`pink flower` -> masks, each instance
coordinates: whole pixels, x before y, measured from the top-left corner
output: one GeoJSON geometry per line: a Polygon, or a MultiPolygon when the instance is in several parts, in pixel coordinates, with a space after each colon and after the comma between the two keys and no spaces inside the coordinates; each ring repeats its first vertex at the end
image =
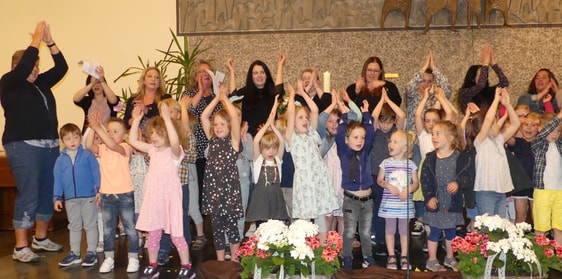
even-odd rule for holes
{"type": "Polygon", "coordinates": [[[554,256],[554,251],[550,248],[545,248],[544,251],[545,256],[548,258],[550,258],[554,256]]]}
{"type": "Polygon", "coordinates": [[[257,256],[259,258],[266,258],[270,257],[271,254],[270,253],[260,249],[258,249],[256,257],[257,256]]]}
{"type": "Polygon", "coordinates": [[[474,262],[472,263],[477,264],[478,260],[478,258],[477,257],[473,257],[471,260],[471,262],[474,262]]]}
{"type": "Polygon", "coordinates": [[[341,235],[335,231],[329,231],[326,238],[325,245],[326,246],[330,247],[331,245],[335,245],[338,252],[342,249],[343,243],[343,239],[341,235]]]}
{"type": "Polygon", "coordinates": [[[558,257],[562,257],[562,246],[556,246],[556,253],[558,257]]]}
{"type": "Polygon", "coordinates": [[[306,240],[306,245],[310,247],[313,250],[319,247],[320,247],[320,242],[319,237],[307,237],[306,240]]]}

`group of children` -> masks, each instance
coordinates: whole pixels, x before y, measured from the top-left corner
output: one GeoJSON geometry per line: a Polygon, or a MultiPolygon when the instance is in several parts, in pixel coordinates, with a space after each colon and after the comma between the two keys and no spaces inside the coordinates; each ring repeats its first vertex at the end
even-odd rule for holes
{"type": "MultiPolygon", "coordinates": [[[[371,242],[373,213],[385,219],[384,236],[388,252],[387,269],[411,269],[408,259],[408,227],[410,220],[417,214],[429,226],[427,270],[436,271],[446,270],[437,259],[438,242],[444,233],[446,252],[444,265],[453,269],[459,267],[450,246],[458,225],[464,225],[463,210],[466,206],[468,218],[487,213],[506,217],[506,192],[522,199],[533,198],[542,201],[534,207],[542,212],[541,218],[535,218],[535,229],[542,234],[554,228],[554,239],[562,241],[555,207],[558,195],[558,169],[561,165],[562,143],[559,139],[562,114],[541,116],[528,112],[518,115],[525,107],[513,108],[506,88],[497,88],[490,109],[482,110],[470,103],[462,122],[457,126],[457,114],[441,88],[427,87],[415,113],[415,131],[404,131],[406,113],[389,98],[384,87],[378,104],[370,104],[366,99],[358,107],[343,90],[331,92],[332,102],[321,113],[300,80],[296,91],[289,85],[286,112],[278,114],[281,95],[277,97],[267,120],[253,139],[246,137],[240,109],[229,101],[227,88],[223,84],[200,116],[202,127],[209,142],[202,196],[202,213],[210,216],[217,259],[225,260],[227,243],[234,252],[242,239],[238,221],[245,216],[245,221],[260,224],[268,220],[312,219],[319,226],[320,238],[324,239],[329,228],[343,233],[342,268],[351,269],[354,236],[359,231],[364,267],[374,264],[371,242]],[[237,162],[244,148],[250,148],[253,154],[252,180],[254,187],[246,210],[237,162]],[[512,179],[516,159],[520,159],[536,188],[534,192],[512,179]],[[413,197],[416,190],[422,193],[424,214],[415,213],[413,197]],[[281,186],[288,176],[292,182],[292,195],[287,195],[281,186]],[[424,109],[429,97],[437,99],[439,108],[424,109]],[[401,249],[399,260],[394,250],[397,227],[401,249]],[[418,165],[412,159],[414,147],[418,147],[421,160],[418,165]],[[381,201],[379,209],[373,206],[373,195],[380,195],[381,201]],[[296,106],[296,96],[306,103],[296,106]],[[212,113],[220,102],[223,109],[212,113]],[[501,104],[503,114],[496,118],[501,104]],[[505,150],[506,143],[514,154],[505,150]]],[[[104,128],[98,114],[89,115],[90,127],[102,142],[94,144],[94,133],[87,134],[85,146],[91,153],[82,149],[80,129],[72,124],[63,125],[59,134],[65,146],[55,168],[55,209],[61,210],[63,197],[70,221],[71,252],[60,265],[80,263],[80,232],[83,226],[89,241],[84,266],[95,265],[96,203],[102,207],[105,260],[99,272],[109,272],[114,268],[114,238],[118,214],[130,242],[128,272],[137,272],[139,245],[137,230],[147,232],[148,264],[143,273],[146,278],[158,277],[157,258],[163,232],[169,235],[179,254],[181,263],[180,278],[193,278],[189,256],[185,195],[189,195],[186,182],[179,177],[189,168],[185,152],[192,152],[193,141],[186,108],[190,101],[186,98],[177,107],[173,100],[161,101],[160,116],[151,118],[143,136],[139,136],[139,125],[143,116],[142,109],[134,108],[130,132],[122,120],[112,117],[104,128]],[[134,191],[129,164],[133,149],[149,155],[149,167],[143,182],[142,199],[139,214],[135,218],[134,191]]],[[[516,202],[517,212],[528,209],[516,202]]]]}

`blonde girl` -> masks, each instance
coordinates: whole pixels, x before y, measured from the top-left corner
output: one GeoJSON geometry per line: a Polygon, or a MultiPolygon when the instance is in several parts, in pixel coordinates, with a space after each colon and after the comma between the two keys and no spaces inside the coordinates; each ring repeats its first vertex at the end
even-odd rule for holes
{"type": "Polygon", "coordinates": [[[417,167],[413,161],[408,159],[413,149],[413,145],[415,141],[415,134],[402,130],[398,130],[392,134],[388,143],[388,152],[391,157],[384,160],[379,166],[379,171],[377,181],[378,185],[384,188],[381,205],[378,213],[380,217],[385,218],[385,239],[388,253],[387,266],[388,269],[397,269],[397,261],[394,249],[396,227],[398,226],[400,237],[401,255],[400,260],[400,269],[406,270],[411,268],[408,259],[408,229],[409,219],[414,217],[412,194],[418,187],[417,167]]]}
{"type": "Polygon", "coordinates": [[[458,262],[454,257],[451,242],[456,235],[456,226],[464,224],[463,212],[463,191],[471,189],[474,179],[474,172],[469,152],[460,152],[460,138],[457,126],[448,121],[439,121],[432,128],[432,139],[435,147],[434,151],[428,153],[422,167],[420,182],[425,200],[426,208],[424,220],[430,227],[430,231],[427,242],[428,252],[428,259],[425,267],[431,271],[446,271],[437,258],[438,239],[445,233],[446,256],[443,264],[455,270],[458,268],[458,262]]]}
{"type": "MultiPolygon", "coordinates": [[[[220,91],[202,113],[200,118],[205,135],[209,139],[207,165],[203,184],[202,203],[202,213],[211,216],[211,221],[217,260],[225,261],[225,232],[230,242],[230,251],[235,251],[239,247],[240,235],[237,223],[239,219],[243,217],[243,207],[239,175],[236,163],[240,151],[241,131],[240,127],[241,121],[235,108],[228,100],[228,94],[226,85],[221,85],[220,91]],[[211,114],[220,101],[224,108],[214,114],[211,121],[211,114]]],[[[238,261],[234,257],[232,261],[238,261]]]]}

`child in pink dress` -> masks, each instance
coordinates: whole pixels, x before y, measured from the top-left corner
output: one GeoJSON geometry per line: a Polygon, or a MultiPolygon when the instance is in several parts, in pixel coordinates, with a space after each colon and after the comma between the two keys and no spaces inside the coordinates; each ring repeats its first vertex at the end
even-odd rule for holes
{"type": "Polygon", "coordinates": [[[188,246],[183,234],[182,197],[182,189],[178,174],[179,165],[184,155],[180,143],[178,135],[170,116],[170,111],[166,103],[161,103],[161,117],[154,117],[149,120],[145,137],[151,142],[150,144],[138,140],[138,128],[144,113],[136,107],[133,112],[133,121],[129,136],[130,144],[138,150],[150,154],[150,165],[145,178],[142,203],[135,229],[148,232],[147,242],[149,263],[143,271],[143,278],[156,278],[159,274],[157,267],[157,259],[162,231],[170,235],[173,243],[177,249],[180,259],[181,267],[178,278],[194,278],[195,274],[191,268],[188,246]]]}

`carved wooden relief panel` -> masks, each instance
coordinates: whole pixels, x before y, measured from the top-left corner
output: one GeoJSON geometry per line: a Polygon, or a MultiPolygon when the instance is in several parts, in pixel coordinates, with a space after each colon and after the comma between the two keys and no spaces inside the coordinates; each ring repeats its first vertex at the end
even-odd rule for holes
{"type": "Polygon", "coordinates": [[[207,34],[223,34],[265,32],[367,30],[406,28],[412,27],[427,30],[431,27],[448,28],[454,30],[456,25],[471,26],[495,26],[508,25],[512,26],[533,25],[562,25],[562,0],[177,0],[177,26],[178,34],[200,35],[207,34]]]}

